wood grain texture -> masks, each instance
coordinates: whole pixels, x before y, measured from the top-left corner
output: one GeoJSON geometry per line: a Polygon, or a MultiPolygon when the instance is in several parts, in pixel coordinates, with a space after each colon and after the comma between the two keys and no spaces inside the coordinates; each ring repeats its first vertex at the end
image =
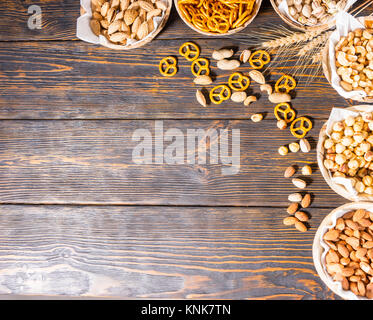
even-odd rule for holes
{"type": "MultiPolygon", "coordinates": [[[[2,1],[0,27],[0,294],[126,298],[253,299],[338,299],[320,280],[313,266],[311,248],[314,234],[323,217],[333,208],[347,202],[328,188],[316,166],[315,150],[318,133],[333,106],[345,107],[352,104],[338,96],[323,76],[311,78],[316,66],[312,65],[297,78],[296,96],[291,103],[299,114],[313,118],[314,127],[309,136],[313,149],[309,154],[290,154],[283,158],[276,153],[279,146],[295,141],[288,131],[276,129],[272,105],[263,94],[256,103],[248,107],[229,102],[204,108],[197,104],[189,63],[179,58],[179,73],[172,80],[161,77],[157,71],[160,58],[177,54],[179,46],[187,40],[194,40],[200,45],[203,57],[210,57],[213,49],[232,46],[238,52],[245,48],[257,48],[259,41],[250,33],[264,25],[284,25],[266,0],[257,17],[247,29],[229,38],[207,39],[186,27],[174,9],[164,31],[146,47],[124,53],[77,41],[75,26],[79,11],[79,0],[34,0],[18,1],[2,1]],[[236,175],[222,176],[223,165],[155,165],[139,165],[132,162],[132,151],[136,143],[131,140],[134,131],[141,128],[153,131],[154,119],[164,119],[164,129],[176,128],[185,133],[187,129],[241,129],[240,170],[236,175]],[[307,191],[313,194],[313,203],[307,211],[312,217],[310,224],[311,230],[304,234],[282,225],[288,194],[298,190],[283,175],[284,168],[295,163],[299,166],[311,163],[315,172],[308,181],[307,191]],[[28,30],[27,25],[27,7],[37,4],[42,7],[43,25],[42,30],[28,30]],[[256,124],[248,120],[254,112],[265,112],[265,120],[256,124]]],[[[272,63],[268,80],[273,84],[281,73],[290,73],[299,60],[290,53],[283,63],[272,63]]],[[[226,83],[229,73],[218,71],[212,61],[215,84],[226,83]]],[[[248,93],[260,94],[258,86],[253,84],[248,93]]],[[[245,64],[238,70],[246,73],[251,69],[245,64]]]]}
{"type": "Polygon", "coordinates": [[[3,1],[0,10],[2,18],[0,24],[0,41],[14,41],[37,40],[72,40],[76,39],[76,20],[80,14],[80,1],[70,0],[22,0],[15,0],[13,1],[3,1]],[[28,21],[31,16],[28,12],[28,8],[33,5],[37,5],[41,8],[42,16],[42,28],[33,30],[28,28],[28,21]]]}
{"type": "MultiPolygon", "coordinates": [[[[184,136],[186,156],[186,134],[188,129],[240,129],[240,145],[241,155],[239,173],[232,175],[223,175],[222,168],[226,165],[210,163],[209,157],[206,164],[187,164],[184,156],[184,164],[135,164],[132,160],[133,149],[140,142],[132,141],[132,136],[136,129],[146,129],[154,136],[154,121],[1,121],[0,126],[0,202],[5,203],[32,203],[41,204],[56,203],[176,205],[240,205],[287,206],[287,195],[298,190],[283,175],[285,168],[296,162],[300,167],[310,162],[316,168],[315,152],[290,154],[284,157],[279,155],[277,151],[278,147],[295,141],[288,130],[278,130],[274,121],[266,120],[256,124],[250,121],[191,121],[163,121],[164,132],[172,128],[179,129],[184,136]]],[[[333,205],[342,204],[345,200],[331,191],[317,170],[309,180],[308,190],[317,194],[314,206],[321,207],[328,207],[332,197],[333,205]]],[[[321,124],[319,120],[312,131],[318,133],[321,124]]],[[[165,149],[172,142],[164,142],[165,149]]],[[[311,143],[315,146],[314,140],[310,138],[311,143]]]]}
{"type": "Polygon", "coordinates": [[[314,269],[311,252],[312,241],[316,226],[329,211],[321,208],[313,214],[311,230],[303,234],[290,227],[282,226],[282,220],[287,214],[284,209],[258,208],[129,207],[61,206],[9,206],[0,206],[0,294],[23,294],[62,295],[88,297],[187,299],[327,299],[337,298],[322,283],[314,269]]]}
{"type": "MultiPolygon", "coordinates": [[[[194,77],[190,69],[190,63],[178,55],[178,49],[185,40],[158,40],[143,48],[121,53],[102,47],[80,42],[16,42],[11,47],[5,42],[0,43],[0,119],[7,119],[174,119],[248,119],[253,111],[268,111],[269,118],[275,118],[270,108],[274,106],[260,90],[258,84],[252,83],[247,93],[257,95],[260,100],[248,107],[229,101],[218,105],[210,104],[205,108],[201,107],[194,98],[197,87],[193,82],[194,77]],[[178,56],[179,73],[171,78],[161,76],[158,70],[159,61],[164,57],[170,55],[178,56]]],[[[327,119],[332,106],[345,107],[349,105],[328,83],[322,74],[310,81],[307,73],[297,78],[298,83],[295,96],[292,102],[294,109],[318,119],[327,119]]],[[[233,72],[217,70],[216,61],[211,61],[214,83],[203,89],[207,91],[219,84],[227,84],[229,75],[233,72]]],[[[214,49],[221,47],[221,40],[213,39],[202,39],[197,41],[202,50],[202,56],[210,58],[214,49]]],[[[273,85],[284,72],[289,72],[284,65],[273,62],[266,80],[273,85]]],[[[236,48],[238,53],[247,46],[235,40],[226,39],[224,45],[236,48]]],[[[247,74],[251,69],[247,63],[236,70],[247,74]]],[[[288,64],[295,65],[299,58],[289,56],[288,64]]]]}

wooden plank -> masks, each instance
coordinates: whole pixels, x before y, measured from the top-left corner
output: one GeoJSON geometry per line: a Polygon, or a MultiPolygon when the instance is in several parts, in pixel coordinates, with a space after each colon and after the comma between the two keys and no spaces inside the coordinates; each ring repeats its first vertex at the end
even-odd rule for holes
{"type": "Polygon", "coordinates": [[[312,243],[316,227],[329,210],[320,208],[312,217],[312,227],[307,233],[299,233],[295,228],[283,226],[282,220],[287,214],[282,209],[260,208],[218,208],[168,207],[22,206],[2,205],[0,209],[0,294],[59,295],[94,297],[155,299],[338,299],[321,281],[314,269],[311,252],[312,243]]]}
{"type": "Polygon", "coordinates": [[[80,14],[80,1],[70,0],[25,0],[23,1],[3,1],[0,10],[2,18],[0,24],[0,41],[14,41],[37,40],[52,40],[56,39],[65,40],[72,40],[76,39],[76,20],[80,14]],[[30,6],[39,6],[41,10],[42,24],[40,29],[30,29],[28,23],[29,20],[35,12],[30,6]]]}
{"type": "MultiPolygon", "coordinates": [[[[265,120],[259,123],[248,121],[201,120],[163,121],[163,132],[173,128],[180,131],[177,135],[185,140],[183,164],[156,164],[154,155],[151,164],[134,164],[132,153],[140,141],[131,141],[136,129],[148,130],[158,144],[161,139],[154,136],[155,121],[51,121],[11,121],[0,122],[0,203],[14,203],[53,204],[58,203],[97,204],[202,205],[210,206],[229,205],[255,206],[259,203],[264,206],[287,206],[287,195],[296,191],[290,180],[283,179],[283,170],[295,162],[300,166],[311,162],[316,172],[311,178],[308,190],[315,195],[313,207],[329,207],[331,202],[336,206],[347,201],[336,195],[326,184],[316,166],[315,143],[322,121],[317,121],[309,136],[314,150],[309,153],[299,153],[280,156],[277,152],[278,147],[295,141],[288,130],[278,130],[273,120],[265,120]],[[211,164],[208,151],[205,164],[188,164],[185,156],[199,152],[192,149],[187,150],[187,129],[219,129],[240,129],[240,165],[238,173],[227,175],[222,170],[232,166],[222,164],[221,158],[216,158],[217,164],[211,164]]],[[[164,151],[172,143],[165,141],[163,147],[164,151]]],[[[215,140],[211,145],[218,147],[219,141],[215,140]]],[[[229,153],[233,138],[229,137],[229,153]]],[[[198,151],[202,150],[204,143],[199,146],[198,151]]]]}
{"type": "MultiPolygon", "coordinates": [[[[219,105],[209,104],[207,108],[203,108],[196,102],[195,95],[196,86],[193,82],[194,77],[190,70],[190,63],[183,58],[179,57],[179,73],[171,78],[160,76],[158,69],[159,60],[168,55],[178,55],[178,48],[185,40],[159,40],[142,49],[124,53],[118,53],[109,49],[80,42],[25,42],[13,43],[11,47],[6,43],[0,43],[0,119],[161,119],[248,119],[253,110],[267,111],[270,118],[274,118],[272,110],[273,104],[268,101],[267,97],[263,94],[256,103],[249,107],[229,101],[219,105]]],[[[316,119],[326,119],[332,106],[344,107],[349,105],[327,82],[323,75],[310,79],[308,75],[316,70],[309,69],[301,76],[297,77],[298,84],[293,105],[300,113],[309,115],[316,119]]],[[[289,73],[299,58],[291,57],[283,63],[273,63],[268,80],[273,86],[283,72],[289,73]]],[[[221,47],[221,40],[213,39],[204,39],[197,42],[202,47],[202,56],[211,57],[213,49],[221,47]]],[[[231,72],[218,70],[215,61],[211,61],[215,82],[211,85],[205,87],[209,91],[214,85],[226,83],[231,72]]],[[[226,39],[223,44],[242,50],[246,46],[236,40],[226,39]]],[[[253,83],[248,91],[249,94],[261,95],[258,83],[253,83]]],[[[247,64],[236,70],[247,73],[251,70],[247,64]]]]}

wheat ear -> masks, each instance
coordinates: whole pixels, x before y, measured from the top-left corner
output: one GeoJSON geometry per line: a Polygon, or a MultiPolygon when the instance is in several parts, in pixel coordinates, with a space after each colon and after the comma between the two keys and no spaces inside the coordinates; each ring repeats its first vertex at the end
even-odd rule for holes
{"type": "Polygon", "coordinates": [[[274,48],[286,46],[297,43],[309,41],[313,39],[319,35],[322,31],[323,30],[314,30],[316,31],[296,32],[291,35],[284,37],[282,37],[268,41],[262,43],[263,48],[274,48]]]}
{"type": "Polygon", "coordinates": [[[312,56],[312,62],[315,63],[320,63],[322,59],[322,53],[323,49],[322,47],[319,51],[312,56]]]}
{"type": "Polygon", "coordinates": [[[328,31],[318,36],[313,39],[308,43],[301,49],[299,51],[297,54],[298,56],[302,56],[306,54],[307,52],[312,50],[312,49],[316,48],[325,43],[329,38],[332,32],[333,31],[328,31]]]}

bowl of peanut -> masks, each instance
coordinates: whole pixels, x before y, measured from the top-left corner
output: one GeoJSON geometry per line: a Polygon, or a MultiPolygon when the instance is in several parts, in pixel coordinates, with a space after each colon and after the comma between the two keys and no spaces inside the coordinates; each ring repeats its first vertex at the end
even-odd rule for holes
{"type": "Polygon", "coordinates": [[[325,77],[337,92],[344,98],[362,102],[373,102],[373,17],[361,17],[357,19],[350,16],[349,26],[354,23],[355,27],[350,29],[345,36],[338,35],[338,29],[332,33],[328,42],[323,50],[322,59],[322,66],[325,77]]]}
{"type": "Polygon", "coordinates": [[[315,235],[312,249],[314,265],[322,281],[336,294],[342,298],[348,300],[364,300],[373,299],[373,203],[369,202],[353,202],[341,206],[335,209],[326,216],[320,225],[315,235]]]}
{"type": "Polygon", "coordinates": [[[333,108],[331,115],[320,131],[317,147],[317,157],[318,165],[323,177],[332,190],[343,197],[351,201],[373,201],[373,106],[367,105],[362,105],[342,109],[333,108]],[[335,115],[338,114],[339,118],[335,115]]]}

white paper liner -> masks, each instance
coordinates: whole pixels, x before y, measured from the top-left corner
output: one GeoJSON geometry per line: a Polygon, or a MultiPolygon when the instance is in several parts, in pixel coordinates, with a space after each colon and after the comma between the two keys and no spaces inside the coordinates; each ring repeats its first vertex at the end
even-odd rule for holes
{"type": "MultiPolygon", "coordinates": [[[[159,25],[164,18],[165,12],[166,11],[162,11],[162,16],[153,18],[154,26],[154,30],[151,32],[142,40],[128,39],[126,45],[117,45],[110,42],[106,37],[102,35],[96,36],[92,31],[90,25],[90,21],[92,17],[91,0],[80,0],[80,4],[84,9],[86,13],[77,19],[77,30],[76,34],[78,38],[86,42],[103,45],[103,46],[114,49],[123,50],[130,45],[136,43],[140,43],[149,37],[152,36],[155,31],[157,31],[159,25]]],[[[167,5],[167,1],[161,0],[163,2],[167,5]]]]}
{"type": "MultiPolygon", "coordinates": [[[[330,138],[331,137],[332,127],[335,122],[342,121],[349,116],[357,117],[357,116],[361,115],[365,112],[373,112],[373,105],[365,105],[364,108],[364,112],[354,111],[342,108],[333,108],[327,121],[326,131],[326,135],[330,138]]],[[[339,185],[341,185],[346,189],[353,199],[355,201],[359,200],[358,197],[359,193],[355,189],[352,184],[352,183],[349,179],[341,177],[332,177],[330,170],[329,172],[331,179],[331,181],[339,185]]]]}
{"type": "Polygon", "coordinates": [[[349,32],[360,28],[365,29],[365,26],[358,20],[349,14],[345,12],[339,12],[336,17],[336,29],[331,35],[329,39],[329,64],[331,72],[331,84],[334,89],[343,97],[347,99],[355,98],[359,99],[363,98],[367,96],[366,92],[362,90],[354,90],[349,92],[343,89],[340,84],[341,79],[337,72],[335,53],[335,47],[341,37],[346,36],[349,32]]]}
{"type": "MultiPolygon", "coordinates": [[[[341,296],[345,299],[354,300],[372,300],[365,297],[357,296],[353,292],[349,290],[347,291],[343,289],[340,281],[335,281],[330,275],[327,271],[326,266],[326,255],[330,249],[329,245],[324,241],[323,237],[326,232],[331,228],[335,227],[337,219],[341,217],[348,212],[355,210],[350,208],[342,208],[334,212],[331,216],[331,223],[320,228],[320,238],[316,239],[320,244],[323,249],[321,256],[321,265],[325,274],[329,281],[335,285],[340,296],[341,296]]],[[[369,211],[373,211],[372,208],[364,208],[369,211]]],[[[359,209],[358,205],[356,209],[359,209]]]]}
{"type": "MultiPolygon", "coordinates": [[[[287,0],[282,0],[282,1],[278,7],[279,11],[285,15],[290,19],[297,24],[301,26],[303,26],[303,25],[292,17],[289,12],[289,8],[287,2],[287,0]]],[[[357,0],[348,0],[344,9],[342,10],[344,11],[348,11],[357,0]]],[[[317,26],[322,24],[320,23],[321,24],[311,25],[308,26],[317,26]]],[[[331,18],[332,20],[332,17],[331,18]]]]}

